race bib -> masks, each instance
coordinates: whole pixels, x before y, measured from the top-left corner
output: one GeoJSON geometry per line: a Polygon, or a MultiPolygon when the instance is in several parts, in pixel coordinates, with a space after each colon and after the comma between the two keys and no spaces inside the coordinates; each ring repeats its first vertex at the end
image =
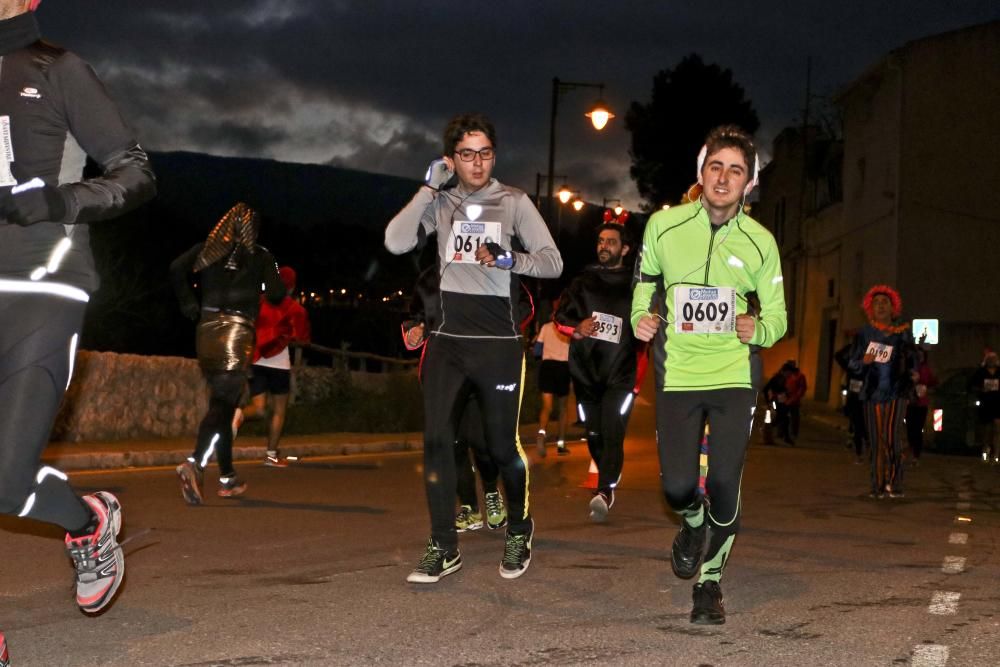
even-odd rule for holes
{"type": "Polygon", "coordinates": [[[476,264],[480,263],[475,258],[475,252],[480,245],[489,242],[501,243],[501,222],[484,222],[456,221],[452,226],[450,241],[452,253],[451,261],[457,263],[465,263],[476,264]]]}
{"type": "Polygon", "coordinates": [[[865,355],[874,355],[874,362],[882,364],[889,362],[893,351],[893,346],[887,345],[879,342],[871,341],[868,346],[865,355]]]}
{"type": "Polygon", "coordinates": [[[984,391],[991,392],[996,391],[1000,391],[1000,378],[996,379],[984,379],[984,391]]]}
{"type": "Polygon", "coordinates": [[[0,187],[12,186],[17,185],[17,181],[12,174],[10,164],[15,161],[11,133],[11,129],[10,116],[4,115],[0,117],[0,152],[3,152],[0,156],[0,187]]]}
{"type": "Polygon", "coordinates": [[[592,315],[595,327],[594,331],[590,337],[616,344],[620,343],[623,322],[622,318],[609,314],[594,312],[592,315]]]}
{"type": "Polygon", "coordinates": [[[705,334],[728,333],[735,331],[735,289],[730,287],[714,287],[678,286],[674,293],[674,302],[675,332],[680,333],[700,333],[705,334]]]}
{"type": "Polygon", "coordinates": [[[863,384],[862,380],[849,380],[849,391],[852,393],[859,393],[862,389],[863,384]]]}

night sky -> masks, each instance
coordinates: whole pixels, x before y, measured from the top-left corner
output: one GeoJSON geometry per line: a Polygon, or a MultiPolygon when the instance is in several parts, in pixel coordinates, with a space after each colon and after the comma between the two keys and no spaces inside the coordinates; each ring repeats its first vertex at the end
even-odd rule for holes
{"type": "Polygon", "coordinates": [[[334,165],[417,178],[440,151],[440,129],[455,111],[479,110],[493,117],[498,131],[497,178],[534,193],[536,172],[546,172],[551,78],[606,84],[605,99],[619,115],[602,135],[591,130],[583,116],[598,91],[576,90],[561,97],[556,174],[565,174],[588,202],[617,196],[634,208],[640,200],[629,176],[628,136],[622,118],[631,100],[648,101],[653,75],[693,52],[732,71],[753,102],[763,124],[758,134],[765,161],[771,140],[781,128],[799,121],[805,92],[806,56],[812,56],[814,94],[831,95],[892,49],[914,39],[1000,18],[997,0],[782,1],[732,2],[544,0],[471,1],[343,0],[44,0],[37,14],[45,36],[88,59],[112,91],[145,148],[156,151],[181,150],[334,165]]]}

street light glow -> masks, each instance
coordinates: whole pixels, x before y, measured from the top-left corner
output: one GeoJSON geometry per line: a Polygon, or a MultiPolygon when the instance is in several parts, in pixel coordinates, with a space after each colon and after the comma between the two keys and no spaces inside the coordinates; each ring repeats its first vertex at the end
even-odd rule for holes
{"type": "Polygon", "coordinates": [[[599,131],[604,129],[608,122],[616,116],[609,110],[603,100],[599,100],[595,105],[593,109],[585,114],[591,121],[594,128],[599,131]]]}
{"type": "Polygon", "coordinates": [[[619,205],[615,206],[613,210],[615,214],[616,217],[621,216],[621,215],[624,210],[623,206],[619,204],[619,205]]]}
{"type": "Polygon", "coordinates": [[[575,211],[579,211],[583,208],[584,204],[584,203],[581,199],[577,199],[573,201],[572,206],[573,207],[575,211]]]}
{"type": "Polygon", "coordinates": [[[565,204],[569,202],[573,194],[567,185],[563,185],[560,189],[557,196],[561,203],[565,204]]]}

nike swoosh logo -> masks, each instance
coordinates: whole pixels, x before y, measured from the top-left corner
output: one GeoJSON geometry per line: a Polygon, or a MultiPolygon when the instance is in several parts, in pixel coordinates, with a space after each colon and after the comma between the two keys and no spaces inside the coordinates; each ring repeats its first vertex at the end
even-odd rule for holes
{"type": "Polygon", "coordinates": [[[447,558],[444,559],[443,564],[443,569],[448,569],[456,563],[460,561],[460,555],[456,555],[455,558],[449,561],[447,558]]]}

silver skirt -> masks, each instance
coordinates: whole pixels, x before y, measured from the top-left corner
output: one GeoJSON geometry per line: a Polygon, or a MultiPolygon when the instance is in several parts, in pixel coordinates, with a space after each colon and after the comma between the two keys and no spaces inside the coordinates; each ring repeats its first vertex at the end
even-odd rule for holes
{"type": "Polygon", "coordinates": [[[243,316],[231,313],[203,311],[201,319],[197,325],[196,346],[198,361],[203,371],[207,373],[215,373],[227,371],[244,371],[248,369],[252,358],[255,335],[255,330],[253,321],[243,316]]]}

